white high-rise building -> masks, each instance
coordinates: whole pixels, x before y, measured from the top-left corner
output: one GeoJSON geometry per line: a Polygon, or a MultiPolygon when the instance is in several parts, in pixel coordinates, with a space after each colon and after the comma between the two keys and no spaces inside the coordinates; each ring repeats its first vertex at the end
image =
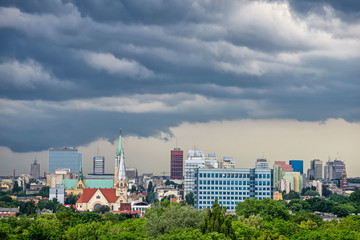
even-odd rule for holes
{"type": "Polygon", "coordinates": [[[185,161],[184,170],[185,173],[184,178],[184,197],[189,193],[194,191],[194,170],[198,168],[205,168],[205,156],[202,150],[189,150],[188,153],[188,157],[185,161]]]}

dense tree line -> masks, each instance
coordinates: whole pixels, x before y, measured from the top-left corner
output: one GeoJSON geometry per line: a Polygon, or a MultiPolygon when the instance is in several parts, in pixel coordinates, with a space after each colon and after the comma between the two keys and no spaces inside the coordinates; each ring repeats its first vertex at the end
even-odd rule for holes
{"type": "Polygon", "coordinates": [[[101,214],[93,212],[74,212],[69,209],[61,209],[57,213],[40,215],[34,214],[30,217],[24,215],[0,220],[0,239],[180,239],[288,239],[360,239],[360,217],[356,215],[344,217],[339,221],[335,220],[329,222],[323,221],[321,217],[312,213],[312,209],[326,210],[334,204],[337,208],[344,204],[350,204],[358,211],[360,190],[348,198],[340,197],[328,201],[317,198],[306,200],[294,199],[288,202],[266,199],[262,200],[252,199],[247,199],[236,206],[236,215],[227,215],[225,210],[215,201],[212,208],[199,211],[190,206],[185,206],[175,203],[171,203],[167,200],[156,203],[155,207],[149,209],[146,213],[145,218],[129,219],[121,215],[108,212],[101,214]]]}
{"type": "Polygon", "coordinates": [[[247,199],[237,205],[235,215],[227,215],[226,210],[215,201],[212,208],[199,211],[189,205],[185,206],[165,200],[161,202],[156,202],[154,207],[146,211],[145,218],[135,219],[128,219],[122,215],[110,213],[106,205],[97,212],[76,212],[72,209],[68,209],[54,201],[41,201],[36,205],[32,202],[21,203],[4,194],[0,196],[0,204],[20,206],[20,216],[0,220],[0,239],[323,239],[360,239],[360,217],[356,215],[349,216],[350,213],[360,213],[360,189],[347,197],[340,195],[332,195],[328,201],[317,197],[305,200],[295,198],[287,202],[268,199],[261,200],[253,199],[247,199]],[[320,216],[313,214],[314,211],[325,212],[332,212],[343,218],[339,221],[335,220],[329,222],[323,221],[320,216]],[[36,210],[44,208],[51,209],[56,214],[48,214],[38,215],[36,210]]]}

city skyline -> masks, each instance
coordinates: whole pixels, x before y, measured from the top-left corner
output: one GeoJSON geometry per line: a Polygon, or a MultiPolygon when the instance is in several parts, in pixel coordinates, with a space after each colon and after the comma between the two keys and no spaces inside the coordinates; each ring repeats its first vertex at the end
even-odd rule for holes
{"type": "Polygon", "coordinates": [[[4,0],[0,5],[0,175],[11,175],[14,168],[19,173],[29,170],[30,164],[36,156],[43,170],[48,168],[46,153],[49,148],[76,147],[83,153],[85,172],[91,172],[91,159],[97,155],[97,145],[106,159],[105,172],[110,172],[119,128],[124,129],[124,147],[129,167],[137,167],[140,172],[151,171],[158,174],[170,171],[169,158],[171,148],[181,147],[185,152],[196,147],[210,153],[215,152],[220,157],[233,157],[237,167],[252,168],[257,158],[265,157],[270,161],[300,159],[304,160],[304,172],[309,166],[309,160],[320,159],[324,162],[338,158],[345,161],[349,176],[356,176],[356,169],[360,169],[360,89],[359,76],[360,48],[359,21],[360,3],[355,1],[246,1],[229,1],[225,4],[215,1],[115,1],[101,2],[53,1],[39,0],[35,2],[4,0]]]}
{"type": "MultiPolygon", "coordinates": [[[[268,166],[272,168],[275,161],[287,161],[295,159],[304,160],[304,173],[310,166],[310,161],[314,159],[321,159],[325,163],[329,160],[339,159],[345,161],[348,177],[358,177],[357,169],[360,167],[356,157],[359,151],[356,147],[360,139],[360,135],[349,139],[347,134],[340,135],[346,129],[351,129],[345,121],[331,120],[326,124],[298,122],[296,128],[291,121],[274,122],[262,120],[263,124],[258,124],[251,121],[229,122],[224,125],[234,125],[241,124],[246,129],[238,131],[243,133],[243,139],[239,138],[238,146],[235,142],[227,142],[227,147],[218,144],[218,141],[223,142],[227,140],[230,134],[235,134],[232,126],[226,129],[218,128],[224,123],[218,122],[212,122],[213,132],[218,137],[216,141],[209,140],[206,134],[200,134],[209,128],[207,123],[194,125],[186,124],[173,130],[178,137],[176,141],[164,141],[160,139],[137,138],[129,136],[123,138],[124,151],[126,155],[127,167],[136,167],[140,173],[151,172],[160,175],[170,175],[170,152],[176,144],[184,151],[184,161],[187,157],[187,151],[191,149],[203,149],[205,154],[216,153],[218,159],[225,157],[231,157],[236,163],[236,168],[255,168],[256,159],[264,157],[270,162],[268,166]],[[300,127],[304,124],[309,124],[313,126],[308,132],[317,130],[318,138],[309,141],[308,134],[300,127]],[[285,133],[281,134],[283,138],[272,139],[270,130],[278,133],[282,128],[285,133]],[[283,148],[277,146],[292,146],[291,151],[284,153],[283,148]],[[338,136],[331,142],[323,143],[330,136],[338,136]],[[257,149],[251,147],[254,141],[263,147],[257,149]],[[290,137],[303,132],[296,139],[290,137]],[[193,135],[193,142],[185,141],[193,135]],[[353,153],[349,154],[348,149],[356,149],[353,153]],[[238,148],[239,144],[244,146],[244,150],[238,148]],[[331,154],[330,149],[337,148],[331,154]],[[334,129],[334,125],[341,126],[334,129]],[[296,146],[292,141],[297,142],[296,146]],[[269,125],[266,127],[265,121],[269,125]]],[[[93,157],[99,154],[105,156],[105,173],[112,173],[112,167],[116,152],[117,141],[111,143],[103,139],[86,146],[78,146],[79,152],[83,153],[83,167],[85,173],[92,173],[93,157]]],[[[31,163],[34,159],[27,159],[28,153],[12,153],[8,152],[7,157],[12,159],[13,166],[19,165],[25,161],[31,163]],[[18,163],[14,162],[18,156],[18,163]]],[[[45,170],[48,160],[48,150],[34,153],[38,161],[45,170]]],[[[13,168],[9,166],[7,170],[2,167],[0,175],[12,175],[13,168]]],[[[24,170],[28,171],[25,163],[24,170]]],[[[22,168],[17,168],[17,172],[22,168]]]]}

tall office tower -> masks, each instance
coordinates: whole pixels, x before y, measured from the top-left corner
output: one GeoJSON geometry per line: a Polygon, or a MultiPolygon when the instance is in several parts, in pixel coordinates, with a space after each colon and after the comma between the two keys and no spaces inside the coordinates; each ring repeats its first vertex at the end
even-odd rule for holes
{"type": "Polygon", "coordinates": [[[40,164],[38,164],[36,159],[35,158],[34,163],[31,164],[31,176],[36,179],[39,179],[40,177],[40,164]]]}
{"type": "Polygon", "coordinates": [[[324,167],[324,179],[326,180],[330,180],[334,179],[334,168],[333,163],[332,161],[328,161],[324,167]]]}
{"type": "Polygon", "coordinates": [[[257,159],[256,164],[256,169],[267,169],[269,168],[268,165],[267,159],[257,159]]]}
{"type": "Polygon", "coordinates": [[[48,151],[48,173],[54,173],[56,168],[57,169],[69,169],[73,173],[79,173],[82,163],[82,153],[79,153],[77,148],[73,147],[65,147],[63,148],[50,148],[48,151]]]}
{"type": "Polygon", "coordinates": [[[278,184],[281,180],[283,176],[283,172],[282,167],[281,165],[274,164],[273,169],[273,185],[276,190],[278,188],[278,184]]]}
{"type": "Polygon", "coordinates": [[[198,168],[205,168],[205,156],[202,150],[189,150],[188,153],[188,157],[184,162],[184,196],[191,192],[194,192],[194,182],[195,178],[194,175],[194,171],[198,168]]]}
{"type": "Polygon", "coordinates": [[[171,167],[170,171],[171,175],[170,174],[170,179],[183,179],[183,150],[182,150],[179,148],[174,148],[174,150],[171,150],[171,164],[170,162],[171,167]]]}
{"type": "Polygon", "coordinates": [[[343,173],[344,168],[346,173],[345,164],[343,161],[339,160],[334,160],[333,165],[333,179],[342,179],[343,173]]]}
{"type": "Polygon", "coordinates": [[[105,166],[105,158],[101,156],[98,156],[93,158],[93,174],[104,174],[105,166]]]}
{"type": "Polygon", "coordinates": [[[303,160],[290,160],[289,163],[292,167],[294,172],[300,172],[300,174],[303,174],[303,160]]]}
{"type": "Polygon", "coordinates": [[[219,168],[227,169],[231,169],[235,168],[235,161],[233,161],[231,157],[223,157],[222,161],[221,159],[219,163],[219,168]]]}
{"type": "Polygon", "coordinates": [[[220,205],[226,207],[228,212],[234,212],[238,202],[242,202],[247,198],[256,198],[258,199],[273,198],[272,169],[223,169],[219,168],[215,169],[201,168],[196,168],[194,171],[194,207],[197,209],[211,208],[214,201],[218,199],[220,205]]]}
{"type": "Polygon", "coordinates": [[[313,180],[318,180],[322,179],[322,161],[318,159],[315,159],[310,162],[310,170],[314,170],[309,172],[311,176],[312,172],[313,174],[313,179],[310,179],[308,175],[308,179],[313,180]]]}
{"type": "Polygon", "coordinates": [[[338,179],[338,180],[342,179],[342,174],[344,167],[345,169],[345,164],[343,161],[335,159],[334,161],[328,161],[324,167],[324,179],[329,180],[338,179]]]}

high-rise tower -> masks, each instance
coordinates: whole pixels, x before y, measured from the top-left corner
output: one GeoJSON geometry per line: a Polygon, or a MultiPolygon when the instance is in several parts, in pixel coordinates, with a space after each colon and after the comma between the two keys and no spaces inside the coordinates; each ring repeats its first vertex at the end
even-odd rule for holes
{"type": "Polygon", "coordinates": [[[183,151],[179,148],[174,148],[174,150],[171,150],[171,174],[170,178],[173,179],[183,179],[183,151]]]}
{"type": "Polygon", "coordinates": [[[36,179],[38,179],[40,176],[40,164],[38,164],[36,159],[35,158],[34,163],[31,164],[31,176],[36,179]]]}
{"type": "Polygon", "coordinates": [[[121,129],[120,130],[119,141],[115,159],[115,163],[114,184],[114,188],[116,188],[116,196],[120,196],[120,203],[127,203],[127,191],[128,185],[127,187],[126,170],[125,163],[124,154],[122,146],[122,142],[121,129]]]}
{"type": "Polygon", "coordinates": [[[63,168],[69,169],[73,173],[79,173],[82,162],[82,153],[79,153],[77,148],[73,147],[65,147],[63,148],[50,148],[48,151],[48,157],[49,155],[48,162],[49,160],[48,169],[48,173],[54,173],[56,168],[57,169],[65,169],[63,168]]]}

